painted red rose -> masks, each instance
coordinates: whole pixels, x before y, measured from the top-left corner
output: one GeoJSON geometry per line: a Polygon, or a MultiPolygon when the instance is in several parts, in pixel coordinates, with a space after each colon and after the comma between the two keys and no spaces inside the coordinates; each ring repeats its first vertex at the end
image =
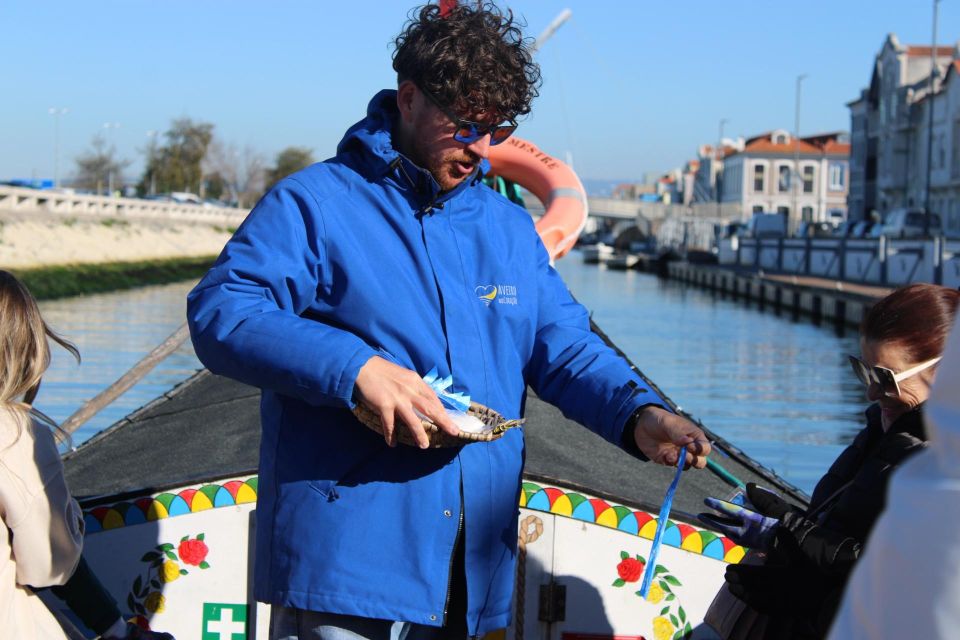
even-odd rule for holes
{"type": "Polygon", "coordinates": [[[191,540],[190,539],[180,542],[178,549],[179,556],[182,562],[189,565],[198,566],[206,558],[208,551],[208,546],[201,540],[195,539],[191,540]]]}
{"type": "Polygon", "coordinates": [[[624,558],[618,565],[617,570],[620,578],[626,582],[637,582],[644,571],[644,563],[634,558],[624,558]]]}

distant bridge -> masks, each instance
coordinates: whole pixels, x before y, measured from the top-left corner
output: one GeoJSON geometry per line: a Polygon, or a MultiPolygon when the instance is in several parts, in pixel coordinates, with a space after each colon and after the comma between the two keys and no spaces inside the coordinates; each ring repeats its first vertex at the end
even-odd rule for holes
{"type": "MultiPolygon", "coordinates": [[[[712,222],[720,220],[738,219],[739,208],[734,205],[724,204],[719,214],[715,203],[708,202],[696,203],[692,205],[671,204],[599,197],[588,197],[589,217],[593,220],[587,224],[587,231],[595,230],[598,222],[605,221],[615,224],[616,228],[621,230],[631,222],[648,234],[658,234],[664,220],[671,219],[688,221],[698,219],[712,222]]],[[[538,199],[531,194],[526,194],[527,209],[536,217],[542,215],[544,210],[538,199]]]]}
{"type": "Polygon", "coordinates": [[[14,187],[0,185],[0,211],[30,214],[38,212],[47,212],[77,217],[158,219],[187,221],[234,226],[239,226],[250,210],[204,205],[186,204],[134,198],[116,197],[14,187]]]}

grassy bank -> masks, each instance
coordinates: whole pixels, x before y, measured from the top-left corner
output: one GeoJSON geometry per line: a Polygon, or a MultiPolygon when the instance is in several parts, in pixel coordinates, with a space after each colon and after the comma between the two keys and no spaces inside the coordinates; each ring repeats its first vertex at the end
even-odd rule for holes
{"type": "Polygon", "coordinates": [[[25,269],[11,269],[27,286],[37,299],[49,299],[127,289],[148,285],[162,284],[199,278],[207,271],[215,260],[215,256],[200,256],[129,262],[71,264],[25,269]]]}

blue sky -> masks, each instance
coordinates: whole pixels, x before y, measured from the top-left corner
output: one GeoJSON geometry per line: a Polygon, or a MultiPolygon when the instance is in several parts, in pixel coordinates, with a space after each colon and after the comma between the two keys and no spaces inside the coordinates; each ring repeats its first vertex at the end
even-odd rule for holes
{"type": "MultiPolygon", "coordinates": [[[[323,0],[166,0],[82,1],[8,0],[0,5],[0,59],[5,60],[0,78],[0,178],[53,176],[54,120],[47,108],[69,107],[61,122],[61,176],[73,172],[74,160],[108,121],[122,126],[108,131],[134,176],[141,170],[147,130],[166,130],[173,118],[186,116],[216,124],[215,133],[223,142],[255,148],[269,157],[290,144],[311,147],[319,159],[331,155],[344,129],[360,118],[372,93],[396,83],[390,67],[390,45],[413,3],[393,0],[334,2],[323,0]]],[[[902,43],[923,44],[931,40],[932,2],[918,0],[701,1],[513,0],[501,3],[527,19],[529,35],[536,36],[563,8],[571,8],[573,17],[538,54],[544,77],[542,92],[518,134],[557,156],[571,153],[578,173],[586,179],[639,179],[644,172],[668,170],[695,156],[697,145],[717,140],[719,118],[727,118],[726,135],[750,135],[778,127],[793,128],[795,77],[804,72],[801,133],[849,129],[848,103],[869,80],[872,61],[888,32],[895,32],[902,43]]],[[[942,1],[938,42],[953,44],[960,36],[960,0],[942,1]]]]}

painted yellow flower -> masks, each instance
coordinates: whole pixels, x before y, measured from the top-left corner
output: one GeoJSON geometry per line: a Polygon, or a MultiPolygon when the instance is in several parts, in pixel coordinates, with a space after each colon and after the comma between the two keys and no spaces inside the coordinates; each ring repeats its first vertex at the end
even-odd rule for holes
{"type": "Polygon", "coordinates": [[[161,567],[160,576],[162,582],[167,583],[172,582],[180,577],[180,566],[175,562],[170,560],[166,560],[161,567]]]}
{"type": "Polygon", "coordinates": [[[146,609],[152,613],[160,613],[164,611],[165,607],[165,597],[159,592],[154,591],[154,592],[149,593],[144,602],[146,609]]]}
{"type": "Polygon", "coordinates": [[[657,604],[665,597],[665,593],[661,587],[657,584],[652,584],[646,599],[653,604],[657,604]]]}
{"type": "Polygon", "coordinates": [[[674,627],[670,621],[670,620],[665,617],[661,616],[653,620],[654,635],[657,640],[670,640],[674,632],[674,627]]]}

